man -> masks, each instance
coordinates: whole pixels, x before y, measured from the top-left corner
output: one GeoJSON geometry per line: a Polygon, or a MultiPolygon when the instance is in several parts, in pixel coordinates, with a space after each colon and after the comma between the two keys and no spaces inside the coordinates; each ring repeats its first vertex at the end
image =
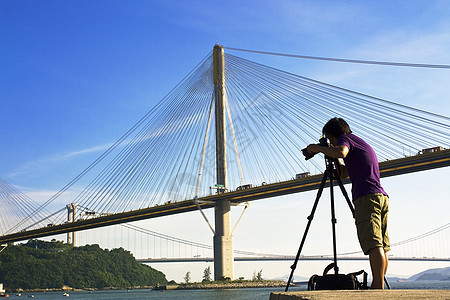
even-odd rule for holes
{"type": "Polygon", "coordinates": [[[358,237],[361,247],[365,255],[369,255],[369,259],[373,277],[371,288],[378,289],[384,289],[384,279],[388,264],[388,258],[386,253],[390,250],[390,245],[387,230],[387,224],[389,205],[389,198],[380,183],[380,178],[378,162],[375,152],[365,141],[353,134],[348,124],[341,118],[333,118],[327,122],[323,128],[323,134],[330,142],[330,147],[328,147],[312,144],[307,147],[307,151],[313,154],[318,153],[322,153],[330,157],[339,159],[336,167],[342,179],[349,177],[352,183],[352,195],[355,208],[355,221],[357,229],[358,237]],[[339,160],[343,159],[345,165],[339,160]]]}

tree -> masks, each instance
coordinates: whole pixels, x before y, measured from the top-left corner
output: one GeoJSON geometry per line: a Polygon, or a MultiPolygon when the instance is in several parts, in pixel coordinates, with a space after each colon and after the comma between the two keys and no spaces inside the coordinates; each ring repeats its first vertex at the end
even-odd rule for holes
{"type": "Polygon", "coordinates": [[[256,280],[258,281],[262,281],[263,280],[262,277],[262,269],[257,273],[256,280]]]}
{"type": "Polygon", "coordinates": [[[35,289],[60,288],[65,285],[75,288],[97,288],[114,287],[147,286],[168,283],[164,274],[150,267],[137,262],[131,253],[123,249],[102,250],[98,245],[91,245],[76,247],[56,241],[51,242],[32,240],[26,244],[8,246],[0,256],[0,281],[10,288],[35,289]]]}
{"type": "Polygon", "coordinates": [[[184,278],[185,282],[185,283],[189,283],[190,279],[191,281],[190,273],[192,272],[188,271],[185,276],[184,278]]]}
{"type": "Polygon", "coordinates": [[[252,281],[260,281],[264,280],[262,278],[262,268],[257,274],[256,271],[253,272],[252,281]]]}
{"type": "Polygon", "coordinates": [[[209,265],[203,272],[203,281],[211,281],[211,270],[209,265]]]}

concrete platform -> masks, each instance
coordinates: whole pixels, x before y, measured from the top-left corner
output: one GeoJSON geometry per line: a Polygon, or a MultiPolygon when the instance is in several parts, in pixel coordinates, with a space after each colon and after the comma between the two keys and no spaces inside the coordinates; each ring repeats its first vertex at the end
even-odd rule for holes
{"type": "Polygon", "coordinates": [[[306,291],[284,292],[273,292],[270,296],[270,300],[301,300],[299,299],[317,300],[332,299],[330,300],[345,299],[357,300],[376,299],[431,299],[443,299],[450,300],[450,290],[353,290],[344,290],[342,291],[306,291]]]}

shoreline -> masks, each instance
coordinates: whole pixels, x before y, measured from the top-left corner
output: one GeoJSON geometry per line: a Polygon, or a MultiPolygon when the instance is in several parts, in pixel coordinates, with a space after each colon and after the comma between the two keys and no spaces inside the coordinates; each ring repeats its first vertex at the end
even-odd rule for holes
{"type": "Polygon", "coordinates": [[[167,285],[153,288],[156,290],[186,290],[207,289],[230,289],[251,288],[255,288],[278,287],[285,287],[287,282],[281,281],[273,281],[269,280],[267,281],[259,281],[237,282],[221,282],[199,283],[194,283],[174,285],[167,285]]]}
{"type": "Polygon", "coordinates": [[[60,288],[28,289],[12,289],[12,293],[23,293],[44,292],[42,293],[49,292],[67,292],[71,291],[76,292],[90,292],[97,291],[118,290],[123,290],[144,289],[153,289],[153,286],[145,286],[127,287],[116,287],[94,288],[74,288],[66,286],[60,288]]]}
{"type": "Polygon", "coordinates": [[[266,281],[231,282],[227,282],[193,283],[169,284],[157,286],[145,286],[123,287],[88,288],[79,289],[66,286],[59,288],[30,289],[12,289],[11,293],[15,293],[56,292],[67,292],[71,291],[76,292],[91,292],[96,291],[119,290],[151,289],[152,290],[184,290],[207,289],[229,289],[252,288],[279,287],[285,287],[287,282],[281,281],[276,281],[268,280],[266,281]]]}

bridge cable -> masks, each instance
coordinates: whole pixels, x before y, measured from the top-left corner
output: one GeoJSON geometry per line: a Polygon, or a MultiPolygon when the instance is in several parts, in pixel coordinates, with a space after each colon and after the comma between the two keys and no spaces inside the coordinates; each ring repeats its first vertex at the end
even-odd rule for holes
{"type": "MultiPolygon", "coordinates": [[[[253,184],[284,181],[299,172],[322,171],[322,158],[317,156],[307,162],[303,160],[300,150],[320,137],[323,124],[334,116],[343,116],[352,126],[352,130],[370,143],[381,161],[394,159],[408,155],[415,155],[423,149],[438,146],[447,146],[450,133],[450,117],[428,112],[349,90],[254,62],[225,53],[227,108],[234,118],[227,131],[234,131],[233,145],[239,149],[239,165],[230,164],[227,186],[231,187],[235,178],[244,178],[253,184]]],[[[31,211],[33,216],[83,178],[89,181],[73,201],[90,210],[101,213],[114,213],[134,210],[161,204],[167,201],[179,201],[207,194],[209,183],[214,182],[214,151],[205,144],[211,133],[208,126],[204,126],[211,114],[211,100],[213,96],[212,71],[212,57],[211,52],[148,113],[124,135],[78,176],[45,203],[31,211]],[[197,178],[200,162],[201,168],[201,181],[197,178]],[[94,175],[94,168],[104,168],[94,175]]],[[[64,214],[55,216],[55,223],[64,222],[64,214]]],[[[84,208],[77,211],[80,216],[84,212],[84,208]]]]}
{"type": "Polygon", "coordinates": [[[204,212],[198,202],[198,197],[201,180],[201,178],[205,156],[207,143],[208,143],[208,137],[209,133],[212,114],[213,109],[214,105],[214,98],[213,98],[210,105],[210,110],[207,125],[205,136],[204,140],[202,153],[200,167],[197,183],[197,187],[196,189],[195,196],[193,199],[193,201],[200,212],[205,221],[214,235],[215,235],[215,231],[204,212]]]}
{"type": "Polygon", "coordinates": [[[238,51],[277,56],[296,58],[315,60],[329,61],[351,63],[365,64],[380,65],[393,66],[410,67],[431,68],[446,69],[450,69],[450,65],[440,64],[422,64],[416,63],[396,62],[365,60],[347,59],[310,56],[290,54],[271,52],[266,51],[243,49],[223,46],[224,50],[225,49],[238,51]]]}

